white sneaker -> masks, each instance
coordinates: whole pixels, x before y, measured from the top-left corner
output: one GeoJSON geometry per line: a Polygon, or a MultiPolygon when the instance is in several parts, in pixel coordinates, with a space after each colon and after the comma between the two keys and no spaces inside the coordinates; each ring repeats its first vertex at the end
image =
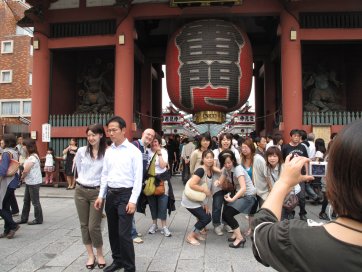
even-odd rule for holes
{"type": "Polygon", "coordinates": [[[151,234],[155,234],[157,232],[158,228],[159,227],[155,224],[152,224],[150,228],[149,229],[148,233],[151,234]]]}
{"type": "Polygon", "coordinates": [[[137,237],[133,239],[133,242],[139,244],[143,243],[144,241],[139,237],[137,237]]]}
{"type": "Polygon", "coordinates": [[[228,225],[225,224],[224,226],[225,230],[229,233],[233,233],[233,232],[232,228],[228,225]]]}
{"type": "Polygon", "coordinates": [[[166,226],[162,228],[161,233],[162,234],[166,237],[170,237],[171,235],[171,233],[167,227],[166,226]]]}
{"type": "Polygon", "coordinates": [[[214,229],[214,232],[219,236],[220,236],[224,235],[223,230],[222,232],[223,226],[222,225],[218,225],[220,226],[216,226],[214,229]]]}

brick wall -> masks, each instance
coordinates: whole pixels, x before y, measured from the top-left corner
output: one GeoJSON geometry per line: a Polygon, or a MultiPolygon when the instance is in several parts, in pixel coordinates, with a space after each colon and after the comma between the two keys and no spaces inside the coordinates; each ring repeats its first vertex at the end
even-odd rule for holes
{"type": "MultiPolygon", "coordinates": [[[[29,73],[32,73],[32,68],[33,62],[30,53],[30,48],[31,38],[27,35],[16,35],[16,22],[23,17],[24,12],[27,8],[25,4],[14,1],[9,1],[6,3],[0,0],[0,20],[1,24],[0,31],[0,46],[2,41],[6,41],[13,40],[13,53],[3,54],[0,53],[0,70],[12,70],[12,83],[0,83],[0,100],[9,99],[30,99],[32,87],[29,83],[29,73]]],[[[2,116],[0,111],[0,130],[3,125],[18,124],[22,123],[18,119],[18,117],[11,118],[2,116]]]]}

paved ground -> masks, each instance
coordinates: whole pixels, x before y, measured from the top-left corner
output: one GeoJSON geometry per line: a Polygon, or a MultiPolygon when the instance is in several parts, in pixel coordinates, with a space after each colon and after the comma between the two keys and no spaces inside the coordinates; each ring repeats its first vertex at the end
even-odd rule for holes
{"type": "MultiPolygon", "coordinates": [[[[79,224],[73,199],[74,190],[68,191],[63,188],[41,187],[41,203],[43,208],[44,218],[44,224],[34,226],[22,225],[13,240],[5,239],[0,239],[0,271],[49,271],[53,272],[62,271],[74,272],[79,271],[85,271],[86,254],[85,249],[81,241],[79,224]]],[[[172,237],[166,238],[158,232],[154,235],[146,234],[151,222],[149,211],[146,216],[142,214],[136,214],[136,224],[139,232],[143,234],[144,243],[135,245],[137,271],[186,271],[190,272],[203,271],[213,272],[220,271],[226,272],[233,271],[274,271],[256,262],[252,254],[250,238],[246,244],[244,249],[229,249],[226,236],[215,236],[210,225],[207,241],[196,247],[185,242],[185,236],[194,224],[195,220],[185,208],[179,206],[183,186],[179,177],[173,177],[173,182],[175,193],[177,210],[173,212],[168,220],[172,237]]],[[[111,264],[111,259],[106,220],[102,220],[104,247],[107,263],[111,264]]],[[[309,218],[315,219],[321,206],[307,205],[309,218]]],[[[24,186],[16,191],[19,206],[22,207],[22,198],[24,186]]],[[[248,222],[243,216],[237,216],[245,230],[248,222]]],[[[3,220],[0,220],[0,231],[3,227],[3,220]]],[[[33,214],[28,218],[32,220],[33,214]]]]}

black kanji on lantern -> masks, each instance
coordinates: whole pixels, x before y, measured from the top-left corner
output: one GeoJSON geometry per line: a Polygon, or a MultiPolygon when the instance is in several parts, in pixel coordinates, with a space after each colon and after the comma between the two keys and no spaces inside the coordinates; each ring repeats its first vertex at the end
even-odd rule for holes
{"type": "Polygon", "coordinates": [[[176,44],[179,50],[179,60],[181,61],[179,70],[180,78],[180,86],[181,104],[188,109],[193,109],[194,105],[194,100],[193,88],[199,88],[201,89],[210,84],[213,88],[225,88],[228,90],[226,98],[217,98],[210,93],[210,97],[204,98],[206,102],[211,105],[224,107],[226,109],[234,107],[239,103],[240,81],[241,70],[239,62],[240,51],[244,43],[244,40],[239,30],[232,23],[219,20],[201,20],[189,24],[182,28],[176,39],[176,44]]]}

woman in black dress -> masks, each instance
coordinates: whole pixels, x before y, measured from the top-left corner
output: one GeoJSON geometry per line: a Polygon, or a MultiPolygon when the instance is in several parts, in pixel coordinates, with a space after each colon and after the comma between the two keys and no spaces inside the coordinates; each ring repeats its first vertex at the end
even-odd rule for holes
{"type": "Polygon", "coordinates": [[[77,146],[77,142],[75,138],[71,138],[69,144],[69,146],[63,150],[63,155],[66,155],[65,164],[65,174],[67,179],[68,187],[66,188],[67,190],[74,189],[75,189],[75,181],[73,167],[73,160],[77,151],[78,147],[77,146]]]}

